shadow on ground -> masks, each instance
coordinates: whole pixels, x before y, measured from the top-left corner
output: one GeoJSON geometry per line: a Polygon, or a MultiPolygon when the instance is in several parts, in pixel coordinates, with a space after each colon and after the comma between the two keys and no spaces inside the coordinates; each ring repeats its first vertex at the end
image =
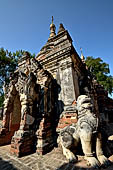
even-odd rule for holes
{"type": "Polygon", "coordinates": [[[13,164],[8,161],[6,161],[1,158],[0,159],[0,170],[17,170],[17,168],[13,166],[13,164]]]}
{"type": "MultiPolygon", "coordinates": [[[[104,168],[106,167],[101,167],[95,168],[89,167],[86,165],[85,167],[84,165],[82,166],[79,165],[78,167],[76,164],[72,163],[65,163],[56,169],[57,170],[94,170],[98,169],[103,170],[113,170],[113,162],[111,162],[111,163],[108,167],[104,168]]],[[[81,162],[81,161],[80,160],[80,162],[81,162]]]]}
{"type": "Polygon", "coordinates": [[[66,163],[56,169],[57,170],[95,170],[92,168],[85,168],[78,166],[75,165],[71,163],[66,163]]]}

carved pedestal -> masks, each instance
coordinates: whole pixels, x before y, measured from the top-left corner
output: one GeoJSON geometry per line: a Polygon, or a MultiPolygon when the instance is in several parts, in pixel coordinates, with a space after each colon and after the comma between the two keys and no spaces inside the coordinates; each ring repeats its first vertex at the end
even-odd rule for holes
{"type": "Polygon", "coordinates": [[[11,144],[11,153],[17,156],[18,157],[29,154],[29,153],[33,153],[36,149],[35,144],[36,140],[35,138],[35,134],[34,129],[33,131],[30,127],[34,122],[34,118],[29,114],[31,114],[30,111],[30,107],[32,111],[32,102],[29,101],[31,100],[26,100],[26,96],[24,95],[25,99],[24,97],[23,99],[21,95],[21,105],[22,103],[21,112],[21,119],[20,126],[19,130],[15,132],[14,136],[12,137],[11,144]]]}
{"type": "Polygon", "coordinates": [[[39,130],[37,132],[37,153],[40,154],[44,154],[48,152],[53,149],[53,148],[55,145],[54,139],[53,137],[53,133],[49,117],[44,117],[40,123],[39,130]]]}
{"type": "Polygon", "coordinates": [[[32,153],[36,151],[36,147],[35,143],[36,141],[36,137],[31,131],[31,133],[28,131],[24,131],[23,133],[23,130],[18,130],[13,137],[11,143],[11,150],[10,150],[12,154],[13,154],[18,157],[26,155],[32,153]]]}

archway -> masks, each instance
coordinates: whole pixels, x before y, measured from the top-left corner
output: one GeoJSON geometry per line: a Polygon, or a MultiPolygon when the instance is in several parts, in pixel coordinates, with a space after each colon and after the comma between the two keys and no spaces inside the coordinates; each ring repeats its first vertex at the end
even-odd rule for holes
{"type": "Polygon", "coordinates": [[[0,130],[0,145],[10,144],[11,142],[12,136],[14,135],[15,131],[17,131],[19,129],[21,117],[21,106],[19,94],[14,85],[12,85],[9,90],[8,96],[5,96],[4,106],[3,119],[2,128],[0,130]]]}
{"type": "Polygon", "coordinates": [[[17,93],[14,100],[13,105],[13,109],[11,113],[10,114],[9,130],[9,131],[13,131],[14,132],[18,130],[20,126],[21,116],[21,104],[19,94],[17,93]]]}

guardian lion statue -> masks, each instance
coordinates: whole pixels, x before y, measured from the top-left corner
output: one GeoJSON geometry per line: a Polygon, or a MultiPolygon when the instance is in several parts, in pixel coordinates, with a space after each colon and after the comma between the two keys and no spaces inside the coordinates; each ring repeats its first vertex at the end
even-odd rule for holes
{"type": "Polygon", "coordinates": [[[73,124],[64,128],[61,131],[59,137],[59,141],[62,147],[63,151],[63,153],[70,162],[76,162],[77,160],[77,158],[73,152],[72,152],[74,147],[75,152],[80,141],[81,143],[83,152],[85,156],[84,157],[88,164],[89,165],[94,168],[99,168],[100,166],[105,167],[109,166],[110,165],[110,161],[103,155],[102,144],[102,138],[101,134],[99,130],[99,121],[97,115],[94,114],[94,109],[93,104],[91,98],[85,95],[80,95],[77,100],[78,119],[78,122],[75,124],[73,124]]]}

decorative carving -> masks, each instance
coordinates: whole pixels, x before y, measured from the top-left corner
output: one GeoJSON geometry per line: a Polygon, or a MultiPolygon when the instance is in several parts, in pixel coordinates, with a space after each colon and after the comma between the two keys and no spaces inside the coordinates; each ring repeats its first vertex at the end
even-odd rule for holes
{"type": "MultiPolygon", "coordinates": [[[[8,137],[7,144],[11,142],[11,152],[17,154],[15,155],[19,156],[27,152],[32,152],[34,146],[36,142],[36,131],[38,130],[40,123],[41,119],[43,119],[43,115],[51,115],[50,111],[51,112],[53,111],[52,107],[54,107],[49,103],[53,103],[52,102],[48,100],[52,100],[51,95],[51,87],[52,79],[53,79],[51,75],[48,71],[44,70],[40,63],[35,59],[34,58],[30,59],[29,53],[26,52],[22,58],[21,57],[18,64],[18,68],[11,77],[9,85],[4,84],[5,102],[4,100],[3,127],[1,128],[0,141],[0,145],[5,144],[5,142],[4,142],[8,137]],[[13,119],[16,115],[18,118],[13,119]],[[25,148],[24,146],[26,142],[26,146],[25,148]],[[31,146],[30,143],[34,143],[31,146]],[[26,147],[30,148],[26,150],[26,147]],[[20,147],[19,142],[22,146],[20,147]],[[8,134],[10,134],[9,139],[8,134]],[[4,136],[1,135],[4,134],[4,136]],[[48,108],[50,109],[45,109],[48,108]],[[28,145],[27,143],[28,140],[28,145]],[[22,150],[20,149],[23,148],[22,150]]],[[[43,136],[41,140],[42,142],[43,140],[43,136]]],[[[50,121],[48,118],[48,122],[50,121]]],[[[49,147],[49,143],[48,141],[48,145],[49,147]]],[[[51,128],[51,123],[50,126],[51,128]]]]}
{"type": "Polygon", "coordinates": [[[99,130],[99,121],[97,115],[94,114],[93,109],[93,104],[91,98],[85,95],[80,95],[77,100],[77,107],[76,107],[78,111],[78,122],[75,124],[73,124],[64,128],[60,133],[59,140],[60,138],[60,143],[62,147],[63,151],[63,153],[69,161],[74,162],[72,161],[77,161],[77,159],[73,152],[71,151],[73,146],[75,147],[74,150],[76,150],[79,142],[81,141],[83,151],[85,155],[85,159],[87,160],[89,165],[90,165],[94,168],[98,168],[100,165],[105,166],[109,165],[110,162],[109,161],[103,154],[102,147],[102,139],[101,134],[99,130]],[[95,150],[93,150],[93,142],[96,142],[96,146],[95,150]],[[94,155],[94,151],[96,150],[97,160],[96,157],[94,155]]]}

